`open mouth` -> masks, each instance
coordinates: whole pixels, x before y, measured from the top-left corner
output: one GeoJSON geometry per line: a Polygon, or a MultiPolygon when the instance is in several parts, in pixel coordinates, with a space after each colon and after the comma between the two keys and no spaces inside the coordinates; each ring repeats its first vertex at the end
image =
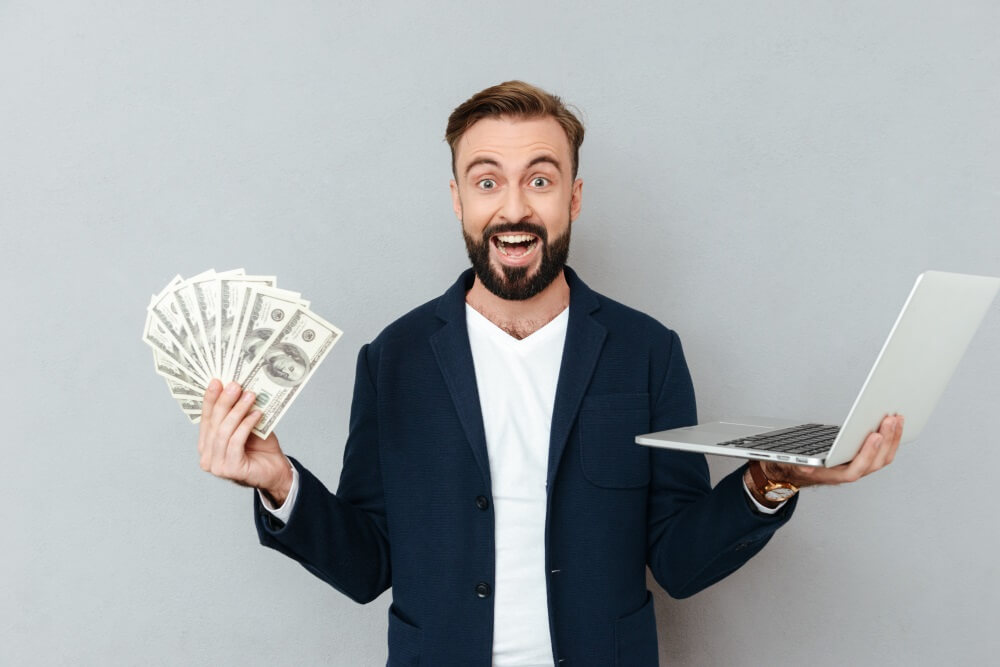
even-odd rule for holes
{"type": "Polygon", "coordinates": [[[522,259],[532,254],[538,245],[539,237],[533,234],[525,233],[504,233],[495,235],[490,239],[493,244],[502,255],[514,259],[522,259]]]}

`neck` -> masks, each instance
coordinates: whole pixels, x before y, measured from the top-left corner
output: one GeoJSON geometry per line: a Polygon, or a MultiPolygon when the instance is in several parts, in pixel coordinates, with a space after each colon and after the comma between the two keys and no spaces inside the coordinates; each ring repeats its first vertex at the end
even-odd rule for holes
{"type": "Polygon", "coordinates": [[[472,287],[466,294],[466,302],[494,324],[515,338],[522,339],[530,335],[552,320],[568,307],[570,290],[563,271],[542,292],[526,300],[509,300],[499,297],[491,292],[476,278],[472,287]]]}

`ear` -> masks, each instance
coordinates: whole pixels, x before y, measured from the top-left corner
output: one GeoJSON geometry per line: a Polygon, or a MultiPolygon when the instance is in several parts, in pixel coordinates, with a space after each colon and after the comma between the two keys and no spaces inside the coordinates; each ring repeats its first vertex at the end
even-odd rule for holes
{"type": "Polygon", "coordinates": [[[579,215],[582,204],[582,193],[583,179],[577,178],[572,185],[570,211],[570,222],[575,221],[579,215]]]}
{"type": "Polygon", "coordinates": [[[461,223],[462,220],[462,206],[457,184],[455,180],[451,178],[449,185],[452,198],[453,209],[456,216],[461,223]]]}

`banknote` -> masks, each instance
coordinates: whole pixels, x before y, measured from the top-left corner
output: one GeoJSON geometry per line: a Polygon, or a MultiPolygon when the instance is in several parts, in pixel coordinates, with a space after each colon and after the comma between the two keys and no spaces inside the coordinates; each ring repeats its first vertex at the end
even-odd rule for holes
{"type": "Polygon", "coordinates": [[[298,307],[283,321],[283,325],[266,343],[256,357],[243,382],[243,390],[255,392],[256,397],[255,407],[261,410],[262,416],[252,431],[260,437],[266,438],[309,380],[315,370],[342,335],[339,329],[306,309],[298,307]]]}
{"type": "Polygon", "coordinates": [[[236,269],[215,274],[212,278],[193,282],[199,310],[204,326],[206,341],[208,348],[207,357],[211,364],[214,377],[221,377],[222,372],[221,353],[219,349],[219,344],[221,324],[221,281],[235,279],[245,274],[244,269],[236,269]]]}
{"type": "Polygon", "coordinates": [[[210,378],[215,375],[214,368],[208,357],[209,351],[204,322],[201,315],[197,300],[197,295],[194,284],[199,281],[211,279],[215,271],[209,270],[185,281],[171,290],[185,325],[196,343],[196,351],[199,357],[199,364],[206,378],[210,378]]]}
{"type": "Polygon", "coordinates": [[[274,288],[254,287],[247,296],[242,320],[236,334],[232,352],[231,366],[228,374],[241,384],[250,365],[257,357],[261,349],[277,331],[287,317],[301,305],[299,293],[274,288]]]}
{"type": "Polygon", "coordinates": [[[199,318],[205,347],[205,360],[208,365],[207,369],[214,378],[220,374],[217,358],[216,331],[218,327],[218,281],[212,276],[191,283],[190,287],[197,310],[195,316],[199,318]]]}
{"type": "Polygon", "coordinates": [[[199,375],[203,380],[208,378],[201,373],[200,358],[197,351],[197,343],[185,323],[182,315],[171,290],[184,281],[178,274],[162,292],[154,297],[148,309],[157,319],[162,328],[166,330],[170,338],[180,350],[184,358],[195,370],[199,371],[199,375]]]}
{"type": "Polygon", "coordinates": [[[148,314],[143,334],[143,340],[155,350],[159,352],[162,358],[169,360],[179,367],[185,374],[198,378],[207,385],[208,379],[200,367],[188,359],[180,345],[173,337],[159,319],[148,314]]]}
{"type": "MultiPolygon", "coordinates": [[[[257,288],[267,288],[267,285],[246,283],[243,287],[241,292],[238,296],[240,303],[235,320],[234,333],[230,336],[230,340],[227,360],[224,366],[222,379],[226,382],[237,378],[234,368],[240,356],[246,352],[242,345],[250,322],[247,318],[252,314],[254,301],[253,294],[257,288]]],[[[271,285],[274,290],[273,295],[281,297],[289,301],[294,301],[306,308],[310,307],[310,302],[302,298],[300,293],[287,290],[278,290],[275,286],[271,285]]],[[[247,345],[253,345],[252,341],[247,345]]]]}
{"type": "Polygon", "coordinates": [[[184,369],[171,359],[165,356],[158,349],[154,348],[153,352],[154,362],[154,367],[157,373],[168,380],[173,380],[200,388],[203,394],[207,385],[204,381],[184,371],[184,369]]]}
{"type": "Polygon", "coordinates": [[[204,394],[204,389],[182,382],[167,378],[165,380],[172,397],[176,399],[190,399],[198,401],[199,410],[204,394]]]}
{"type": "Polygon", "coordinates": [[[190,422],[199,423],[204,393],[211,379],[218,378],[225,383],[233,379],[246,380],[252,372],[264,398],[258,394],[258,403],[268,403],[266,417],[261,422],[269,434],[342,332],[309,310],[310,302],[302,298],[300,293],[276,288],[277,280],[273,275],[249,275],[242,268],[219,272],[210,269],[187,279],[177,275],[161,290],[150,297],[141,339],[152,348],[155,372],[163,378],[173,399],[190,422]]]}
{"type": "Polygon", "coordinates": [[[181,398],[176,400],[184,413],[192,423],[199,423],[202,410],[202,399],[185,398],[181,398]]]}
{"type": "Polygon", "coordinates": [[[249,288],[256,286],[269,287],[273,288],[276,284],[276,278],[272,276],[243,276],[220,279],[219,285],[220,293],[219,303],[220,315],[219,326],[217,334],[217,347],[221,366],[219,378],[225,382],[233,378],[227,374],[231,345],[237,329],[238,319],[243,303],[245,293],[249,292],[249,288]]]}

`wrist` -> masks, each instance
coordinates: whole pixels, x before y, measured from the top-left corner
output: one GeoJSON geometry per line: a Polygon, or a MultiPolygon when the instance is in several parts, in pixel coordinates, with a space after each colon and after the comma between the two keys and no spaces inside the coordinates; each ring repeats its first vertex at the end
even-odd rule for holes
{"type": "Polygon", "coordinates": [[[793,485],[798,489],[801,485],[799,481],[792,472],[796,468],[793,466],[784,466],[773,461],[758,460],[757,464],[766,479],[773,482],[787,483],[793,485]],[[788,468],[792,468],[791,472],[788,468]]]}
{"type": "Polygon", "coordinates": [[[764,507],[771,509],[775,509],[781,506],[782,502],[774,502],[766,498],[763,492],[757,486],[748,467],[744,472],[743,480],[746,487],[755,501],[764,507]]]}
{"type": "Polygon", "coordinates": [[[280,508],[285,502],[291,489],[293,479],[292,470],[290,465],[282,467],[282,473],[276,483],[259,489],[261,491],[274,508],[280,508]]]}
{"type": "Polygon", "coordinates": [[[753,497],[762,505],[770,509],[774,509],[779,507],[798,492],[798,488],[794,483],[782,480],[771,471],[764,467],[764,463],[758,460],[752,460],[748,465],[744,473],[744,480],[753,497]]]}

